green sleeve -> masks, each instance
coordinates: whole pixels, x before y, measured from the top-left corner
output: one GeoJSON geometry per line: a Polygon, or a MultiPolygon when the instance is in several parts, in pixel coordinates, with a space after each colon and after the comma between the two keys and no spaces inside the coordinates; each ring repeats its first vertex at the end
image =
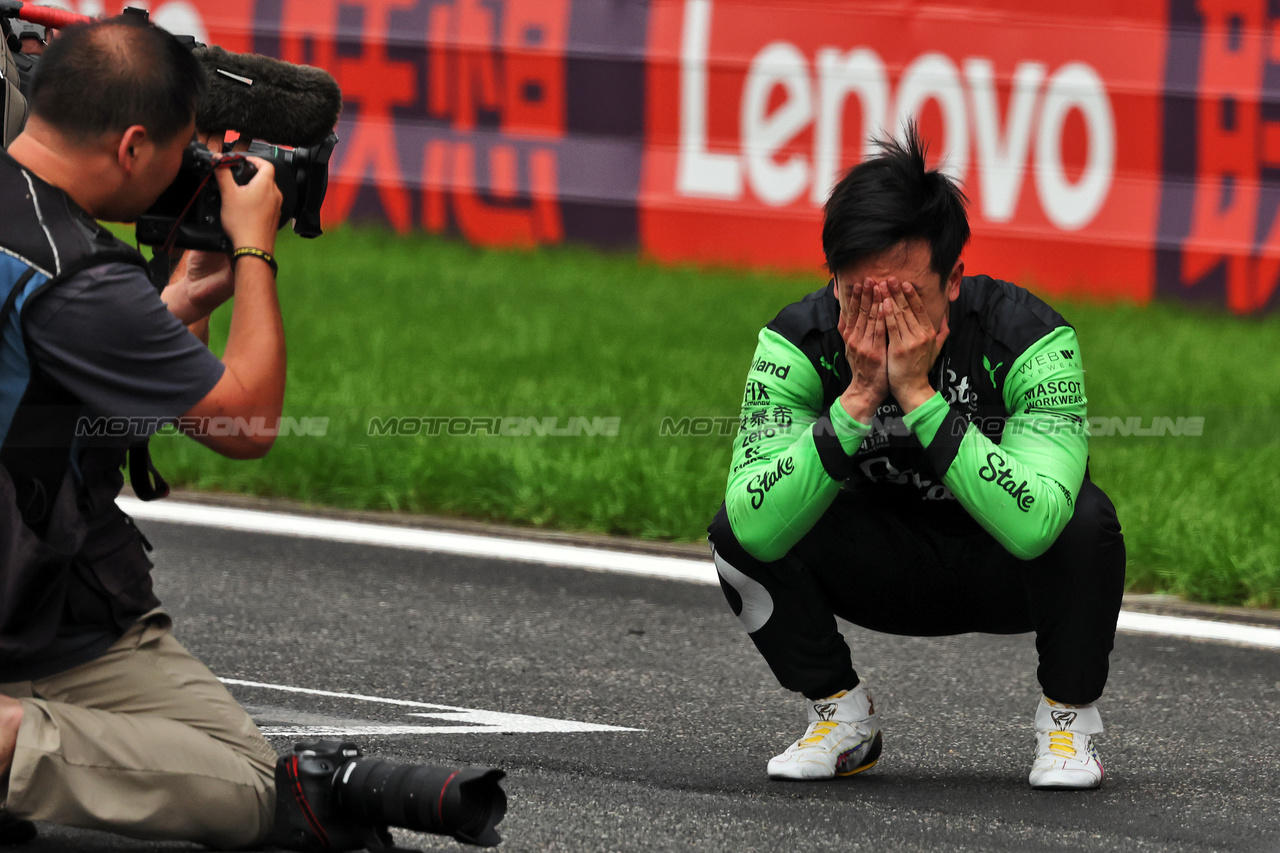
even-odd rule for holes
{"type": "Polygon", "coordinates": [[[904,417],[905,424],[917,435],[944,482],[968,512],[1010,552],[1021,559],[1033,559],[1049,549],[1070,520],[1083,479],[1088,453],[1086,398],[1078,342],[1073,328],[1060,326],[1028,349],[1009,369],[1003,393],[1008,416],[998,446],[946,404],[940,393],[904,417]]]}
{"type": "Polygon", "coordinates": [[[779,559],[808,532],[833,501],[843,480],[854,472],[851,457],[871,428],[851,418],[837,400],[828,410],[823,411],[821,382],[811,362],[791,343],[767,328],[760,335],[744,393],[739,431],[734,447],[732,468],[726,490],[727,515],[736,538],[752,556],[767,562],[779,559]]]}

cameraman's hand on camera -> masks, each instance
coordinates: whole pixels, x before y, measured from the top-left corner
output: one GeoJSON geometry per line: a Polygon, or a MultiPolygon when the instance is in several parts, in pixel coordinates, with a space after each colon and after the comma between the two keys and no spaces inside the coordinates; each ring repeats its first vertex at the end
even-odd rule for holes
{"type": "Polygon", "coordinates": [[[177,272],[179,277],[173,284],[181,284],[185,289],[185,295],[197,313],[197,318],[207,317],[234,294],[234,273],[230,260],[224,253],[189,250],[184,253],[183,260],[177,272]]]}
{"type": "Polygon", "coordinates": [[[222,304],[233,295],[234,277],[230,260],[224,253],[195,250],[187,250],[183,257],[184,278],[189,300],[206,316],[222,304]]]}
{"type": "MultiPolygon", "coordinates": [[[[184,322],[195,335],[204,342],[208,343],[208,316],[233,296],[235,291],[235,265],[223,253],[187,250],[183,256],[162,296],[172,313],[184,322]]],[[[226,149],[225,131],[208,132],[197,131],[197,140],[220,157],[226,149]]],[[[251,140],[242,136],[233,145],[230,153],[241,153],[247,150],[251,140]]]]}
{"type": "Polygon", "coordinates": [[[162,293],[162,298],[171,312],[177,317],[203,342],[208,343],[208,317],[234,294],[235,281],[233,268],[229,258],[223,253],[189,250],[184,253],[169,283],[162,293]]]}
{"type": "Polygon", "coordinates": [[[222,199],[221,219],[223,227],[235,248],[251,247],[272,253],[280,218],[282,195],[274,180],[274,165],[262,158],[250,157],[246,158],[255,165],[258,171],[248,183],[242,186],[237,184],[230,170],[223,167],[215,170],[222,199]]]}
{"type": "MultiPolygon", "coordinates": [[[[230,262],[235,297],[228,337],[222,360],[226,368],[216,386],[186,414],[193,419],[216,417],[263,418],[267,424],[278,424],[285,390],[286,358],[284,333],[272,267],[259,258],[248,254],[230,262]]],[[[271,254],[274,248],[282,200],[271,163],[258,158],[249,158],[259,170],[245,186],[237,184],[229,168],[215,169],[222,200],[221,218],[224,230],[236,249],[251,247],[271,254]]],[[[274,440],[274,431],[252,431],[221,437],[202,431],[195,434],[197,440],[219,453],[234,458],[257,458],[267,453],[274,440]]]]}

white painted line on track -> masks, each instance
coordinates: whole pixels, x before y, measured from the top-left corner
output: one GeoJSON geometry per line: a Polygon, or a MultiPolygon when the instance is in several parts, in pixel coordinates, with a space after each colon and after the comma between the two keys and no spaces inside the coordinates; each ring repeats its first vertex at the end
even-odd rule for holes
{"type": "MultiPolygon", "coordinates": [[[[123,496],[116,501],[124,511],[139,519],[274,534],[477,557],[522,561],[715,585],[719,581],[709,553],[704,561],[631,553],[606,549],[441,531],[434,531],[274,512],[184,503],[179,501],[145,502],[123,496]]],[[[1122,631],[1228,642],[1267,648],[1280,648],[1280,629],[1127,611],[1121,611],[1118,627],[1122,631]]]]}
{"type": "Polygon", "coordinates": [[[716,572],[709,553],[705,561],[629,553],[604,549],[440,531],[434,531],[264,511],[210,506],[173,501],[147,502],[122,497],[116,501],[125,512],[138,519],[189,524],[250,532],[256,532],[478,557],[515,560],[703,583],[716,583],[716,572]]]}
{"type": "Polygon", "coordinates": [[[444,726],[380,725],[329,726],[320,725],[263,726],[262,731],[266,735],[328,737],[384,735],[483,733],[548,733],[645,731],[640,729],[457,707],[437,704],[234,679],[222,678],[223,684],[284,692],[353,700],[363,702],[432,710],[410,713],[409,716],[434,719],[461,724],[444,726]]]}
{"type": "Polygon", "coordinates": [[[1271,648],[1280,648],[1280,629],[1258,626],[1129,611],[1121,611],[1117,628],[1121,630],[1139,633],[1147,633],[1198,639],[1215,640],[1271,648]]]}

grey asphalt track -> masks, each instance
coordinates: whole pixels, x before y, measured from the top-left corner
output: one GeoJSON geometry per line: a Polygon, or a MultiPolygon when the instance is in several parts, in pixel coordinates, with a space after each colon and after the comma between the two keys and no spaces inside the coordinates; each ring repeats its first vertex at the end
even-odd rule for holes
{"type": "MultiPolygon", "coordinates": [[[[1109,777],[1095,792],[1032,792],[1026,785],[1037,691],[1032,637],[902,638],[847,628],[859,672],[874,689],[886,739],[881,763],[868,773],[834,783],[778,783],[765,779],[765,762],[804,730],[803,707],[775,682],[714,587],[574,570],[140,521],[155,547],[157,586],[183,642],[224,678],[640,729],[606,732],[411,734],[358,738],[369,753],[392,761],[501,766],[511,807],[500,828],[507,851],[811,850],[926,851],[1280,851],[1280,652],[1144,635],[1119,635],[1102,714],[1109,731],[1098,740],[1109,777]]],[[[416,708],[234,685],[231,690],[267,724],[334,722],[417,726],[447,723],[408,715],[416,708]]],[[[191,850],[189,845],[147,843],[45,825],[28,851],[191,850]]],[[[433,836],[397,833],[400,843],[428,850],[473,849],[433,836]]],[[[297,738],[272,737],[283,751],[297,738]]]]}

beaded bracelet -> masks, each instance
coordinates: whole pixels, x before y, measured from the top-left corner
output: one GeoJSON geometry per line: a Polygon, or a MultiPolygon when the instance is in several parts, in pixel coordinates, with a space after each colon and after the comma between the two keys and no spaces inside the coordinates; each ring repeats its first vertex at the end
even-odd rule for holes
{"type": "Polygon", "coordinates": [[[233,254],[233,259],[237,260],[242,257],[256,257],[266,262],[269,266],[272,272],[273,276],[278,275],[278,265],[273,255],[263,250],[252,247],[242,247],[235,250],[233,254]]]}

